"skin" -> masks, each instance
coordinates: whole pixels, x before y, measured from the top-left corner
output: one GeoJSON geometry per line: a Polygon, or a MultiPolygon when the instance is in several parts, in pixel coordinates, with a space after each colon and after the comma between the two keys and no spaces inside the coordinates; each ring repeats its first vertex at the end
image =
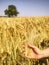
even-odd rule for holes
{"type": "MultiPolygon", "coordinates": [[[[30,54],[26,56],[27,58],[32,59],[38,59],[45,58],[49,57],[49,48],[41,50],[35,46],[30,44],[29,43],[28,48],[32,49],[32,53],[28,53],[30,54]]],[[[23,46],[23,51],[22,51],[24,54],[25,56],[25,50],[24,52],[25,46],[23,46]]]]}

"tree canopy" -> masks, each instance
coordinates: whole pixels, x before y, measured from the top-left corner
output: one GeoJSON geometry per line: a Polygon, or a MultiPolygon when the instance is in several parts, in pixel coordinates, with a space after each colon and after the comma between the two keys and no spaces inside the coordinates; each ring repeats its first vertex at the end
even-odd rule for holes
{"type": "Polygon", "coordinates": [[[10,5],[7,7],[9,8],[4,11],[5,12],[5,16],[6,15],[9,17],[17,16],[19,13],[17,10],[16,6],[12,5],[10,5]]]}

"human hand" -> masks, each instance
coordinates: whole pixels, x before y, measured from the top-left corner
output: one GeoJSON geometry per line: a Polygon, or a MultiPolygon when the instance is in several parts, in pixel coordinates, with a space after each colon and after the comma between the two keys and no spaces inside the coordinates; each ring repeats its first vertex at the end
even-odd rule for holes
{"type": "MultiPolygon", "coordinates": [[[[29,44],[28,47],[29,49],[33,49],[31,50],[33,51],[26,56],[25,57],[29,58],[30,59],[39,59],[43,58],[42,51],[40,49],[33,45],[29,44]]],[[[25,49],[24,51],[25,47],[24,45],[23,48],[23,54],[25,55],[25,49]]]]}

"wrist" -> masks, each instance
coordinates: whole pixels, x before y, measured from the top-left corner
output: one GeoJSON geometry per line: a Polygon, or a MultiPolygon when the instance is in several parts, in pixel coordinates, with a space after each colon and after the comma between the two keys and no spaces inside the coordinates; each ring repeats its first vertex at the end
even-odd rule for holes
{"type": "Polygon", "coordinates": [[[43,50],[42,51],[42,58],[47,58],[49,55],[47,50],[45,49],[43,50]]]}
{"type": "Polygon", "coordinates": [[[46,51],[42,50],[41,49],[40,58],[45,58],[46,56],[45,52],[46,51]]]}
{"type": "Polygon", "coordinates": [[[45,53],[43,49],[41,53],[42,53],[42,58],[46,57],[45,56],[45,53]]]}

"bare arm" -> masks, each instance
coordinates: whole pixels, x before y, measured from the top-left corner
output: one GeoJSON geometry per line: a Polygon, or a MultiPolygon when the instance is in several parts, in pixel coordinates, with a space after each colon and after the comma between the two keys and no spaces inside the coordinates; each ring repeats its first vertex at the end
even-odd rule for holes
{"type": "Polygon", "coordinates": [[[49,48],[42,50],[42,55],[43,53],[42,57],[44,58],[49,57],[49,48]]]}
{"type": "MultiPolygon", "coordinates": [[[[49,48],[41,50],[35,46],[33,45],[34,46],[30,45],[29,46],[30,50],[32,47],[32,50],[34,54],[34,59],[46,58],[49,57],[49,48]]],[[[32,56],[32,58],[33,58],[33,57],[32,56]]]]}
{"type": "MultiPolygon", "coordinates": [[[[33,50],[31,51],[33,52],[29,53],[30,54],[26,56],[27,58],[34,59],[38,59],[45,58],[49,57],[49,48],[41,50],[35,46],[30,44],[29,43],[28,47],[33,50]]],[[[26,51],[22,52],[25,53],[25,52],[26,51]]],[[[25,48],[25,47],[24,46],[24,48],[25,48]]]]}

